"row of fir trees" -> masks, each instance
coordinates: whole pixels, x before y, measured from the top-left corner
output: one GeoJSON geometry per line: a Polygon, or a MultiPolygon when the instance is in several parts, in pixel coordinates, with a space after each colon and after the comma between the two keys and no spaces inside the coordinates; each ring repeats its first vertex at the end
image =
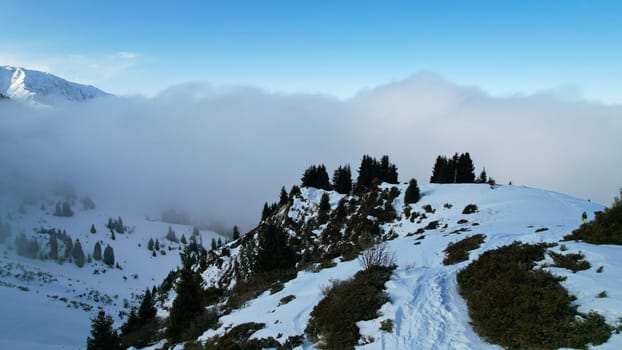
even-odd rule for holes
{"type": "MultiPolygon", "coordinates": [[[[326,190],[334,190],[339,193],[346,194],[352,190],[354,184],[352,178],[352,174],[350,165],[340,166],[334,171],[331,184],[326,168],[324,164],[319,165],[314,165],[306,169],[301,179],[302,187],[313,187],[326,190]]],[[[364,155],[358,170],[357,186],[367,188],[378,183],[385,182],[394,184],[398,184],[398,175],[397,166],[390,162],[389,156],[385,155],[379,160],[368,155],[364,155]]]]}

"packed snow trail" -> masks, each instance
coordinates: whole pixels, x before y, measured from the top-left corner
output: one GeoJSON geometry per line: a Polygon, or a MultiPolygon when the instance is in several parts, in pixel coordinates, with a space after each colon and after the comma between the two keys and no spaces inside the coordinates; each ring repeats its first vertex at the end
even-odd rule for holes
{"type": "MultiPolygon", "coordinates": [[[[445,268],[436,268],[421,267],[408,270],[399,270],[395,272],[393,278],[386,284],[391,304],[387,304],[380,310],[384,318],[394,319],[394,335],[382,334],[381,341],[359,347],[361,349],[428,349],[432,350],[451,349],[500,349],[500,347],[484,343],[479,338],[468,325],[468,314],[466,305],[458,294],[455,281],[455,273],[445,268]]],[[[363,334],[365,322],[360,322],[363,334]]]]}

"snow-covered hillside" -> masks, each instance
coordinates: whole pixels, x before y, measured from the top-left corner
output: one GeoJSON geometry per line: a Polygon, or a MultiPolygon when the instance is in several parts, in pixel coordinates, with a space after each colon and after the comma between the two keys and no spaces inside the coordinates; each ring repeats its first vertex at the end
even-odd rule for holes
{"type": "MultiPolygon", "coordinates": [[[[73,205],[74,216],[70,217],[54,216],[55,205],[62,197],[49,197],[44,200],[21,202],[0,194],[0,228],[10,226],[11,235],[0,246],[0,307],[4,316],[0,317],[0,349],[76,349],[85,347],[91,324],[91,319],[101,307],[116,319],[119,327],[119,312],[129,312],[129,307],[136,306],[145,289],[160,285],[169,272],[181,264],[179,253],[184,244],[172,242],[166,239],[170,224],[140,216],[108,208],[82,209],[79,199],[73,205]],[[83,267],[76,266],[75,259],[63,259],[64,245],[62,241],[58,241],[58,253],[61,259],[51,259],[50,234],[38,232],[53,229],[67,232],[73,242],[79,240],[87,260],[83,267]],[[15,239],[23,233],[30,242],[36,241],[39,248],[34,258],[28,258],[17,254],[15,239]],[[113,267],[93,259],[95,242],[100,242],[102,250],[108,245],[113,248],[115,263],[113,267]],[[121,217],[128,231],[122,234],[116,232],[114,241],[107,225],[109,218],[117,219],[121,217]],[[148,249],[149,239],[158,240],[161,248],[154,253],[148,249]],[[92,224],[97,233],[90,233],[92,224]]],[[[193,226],[172,224],[171,228],[179,239],[183,236],[189,241],[193,234],[193,226]]],[[[208,246],[212,238],[225,239],[212,231],[201,231],[194,238],[208,246]]]]}
{"type": "MultiPolygon", "coordinates": [[[[388,250],[395,253],[398,266],[385,286],[390,301],[381,307],[378,318],[358,323],[362,340],[356,349],[498,349],[502,347],[485,342],[472,330],[466,303],[458,292],[456,277],[457,273],[484,252],[517,241],[531,243],[548,242],[557,243],[581,224],[581,215],[585,210],[592,221],[595,212],[603,210],[603,206],[554,192],[518,186],[490,186],[483,184],[422,184],[422,199],[409,207],[426,215],[411,221],[404,213],[403,197],[407,185],[396,185],[401,193],[390,202],[399,217],[382,225],[388,250]],[[445,250],[449,244],[480,233],[487,237],[479,249],[470,252],[469,260],[455,265],[444,266],[445,250]],[[390,332],[381,330],[381,322],[392,319],[395,328],[390,332]],[[463,208],[474,203],[478,209],[474,214],[463,214],[463,208]]],[[[218,328],[206,331],[198,340],[204,342],[222,335],[237,325],[252,322],[264,323],[265,327],[253,333],[250,339],[273,338],[283,344],[289,337],[304,336],[311,312],[324,296],[323,291],[332,281],[349,279],[362,268],[358,261],[334,258],[334,266],[323,268],[318,263],[298,272],[295,278],[286,282],[281,290],[267,291],[221,317],[218,328]]],[[[603,315],[610,326],[618,326],[622,315],[622,270],[622,250],[619,246],[598,245],[569,241],[551,248],[555,252],[573,253],[582,252],[592,267],[575,273],[558,267],[546,267],[548,271],[567,278],[561,284],[574,295],[580,312],[595,311],[603,315]],[[606,291],[607,297],[598,296],[601,291],[606,291]]],[[[303,188],[301,193],[273,217],[289,227],[297,225],[304,229],[304,224],[317,218],[322,190],[303,188]]],[[[228,276],[231,266],[240,264],[241,248],[234,243],[229,245],[218,268],[210,266],[202,273],[208,287],[224,280],[233,285],[236,281],[228,276]]],[[[607,343],[592,348],[597,349],[622,349],[622,335],[614,333],[607,343]]],[[[306,240],[320,240],[328,224],[324,224],[306,236],[306,240]]],[[[329,191],[331,208],[335,210],[340,200],[351,197],[329,191]]],[[[315,345],[306,339],[297,349],[313,349],[315,345]]],[[[380,187],[388,191],[393,186],[384,184],[380,187]]],[[[289,235],[303,235],[290,229],[289,235]]],[[[552,263],[548,257],[542,264],[552,263]]]]}
{"type": "Polygon", "coordinates": [[[38,105],[50,105],[60,101],[83,101],[98,97],[110,95],[92,86],[79,84],[65,80],[49,73],[9,66],[0,66],[0,94],[14,100],[31,103],[38,105]]]}

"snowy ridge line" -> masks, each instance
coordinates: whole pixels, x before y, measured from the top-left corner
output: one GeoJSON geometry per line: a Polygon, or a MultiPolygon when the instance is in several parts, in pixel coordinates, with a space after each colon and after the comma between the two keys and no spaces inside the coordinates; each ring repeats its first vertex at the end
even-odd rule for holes
{"type": "MultiPolygon", "coordinates": [[[[497,345],[490,344],[480,338],[471,327],[466,303],[459,294],[456,279],[457,273],[484,252],[518,241],[529,243],[551,242],[556,244],[581,224],[581,215],[585,210],[592,221],[595,212],[603,210],[603,206],[555,192],[518,186],[494,186],[471,184],[420,184],[422,197],[418,203],[410,205],[412,211],[423,213],[423,206],[429,205],[434,211],[426,213],[426,218],[419,221],[412,221],[404,215],[403,195],[406,185],[396,185],[401,194],[391,202],[398,218],[382,225],[383,233],[394,232],[396,236],[386,242],[387,248],[396,254],[398,267],[385,285],[390,301],[381,307],[377,319],[357,323],[365,343],[357,345],[355,349],[502,349],[497,345]],[[480,248],[471,251],[468,260],[451,266],[443,266],[446,245],[476,234],[485,234],[486,238],[480,248]],[[380,330],[381,321],[393,320],[394,328],[391,333],[380,330]],[[468,204],[475,204],[478,209],[474,214],[461,214],[468,204]],[[432,221],[439,221],[434,229],[423,229],[432,221]]],[[[346,261],[336,258],[332,267],[311,271],[299,271],[297,277],[285,283],[283,289],[273,294],[267,291],[219,319],[221,327],[205,332],[198,340],[203,341],[225,333],[227,329],[246,322],[264,322],[266,327],[254,333],[250,339],[274,338],[282,342],[289,337],[303,335],[312,310],[323,297],[322,290],[333,281],[349,279],[362,268],[356,260],[346,261]],[[284,296],[293,300],[284,305],[279,304],[284,296]]],[[[622,293],[618,293],[615,285],[622,285],[622,274],[616,267],[622,264],[618,246],[597,246],[579,242],[564,242],[568,253],[582,251],[588,260],[593,260],[592,269],[575,273],[557,268],[549,268],[552,272],[567,278],[562,284],[575,296],[581,312],[596,311],[604,315],[609,325],[615,325],[622,316],[622,293]],[[606,298],[596,298],[596,293],[606,289],[610,295],[606,298]],[[607,274],[594,271],[598,266],[604,266],[607,274]]],[[[324,191],[311,188],[301,188],[301,194],[275,216],[295,227],[303,227],[317,219],[319,202],[324,191]]],[[[622,336],[614,333],[607,343],[591,348],[596,349],[622,349],[622,336]]],[[[343,197],[347,200],[353,198],[328,191],[332,211],[343,197]]],[[[203,276],[212,281],[218,281],[219,270],[209,266],[203,276]]],[[[237,260],[240,252],[239,248],[231,253],[232,261],[223,263],[227,272],[237,260]]],[[[317,239],[328,224],[322,224],[305,239],[317,239]]],[[[306,340],[297,350],[315,349],[314,345],[306,340]]],[[[287,231],[292,238],[303,233],[288,227],[287,231]]],[[[382,184],[380,189],[390,189],[394,185],[382,184]]]]}
{"type": "Polygon", "coordinates": [[[35,105],[52,105],[59,101],[68,101],[79,102],[99,97],[109,96],[111,95],[93,86],[74,83],[48,73],[16,67],[8,66],[0,66],[0,94],[14,100],[24,102],[35,105]]]}

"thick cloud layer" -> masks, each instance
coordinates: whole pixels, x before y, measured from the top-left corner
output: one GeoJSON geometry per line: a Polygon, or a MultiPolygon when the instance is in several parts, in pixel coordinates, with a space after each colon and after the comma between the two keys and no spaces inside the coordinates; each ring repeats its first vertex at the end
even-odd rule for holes
{"type": "Polygon", "coordinates": [[[587,101],[568,101],[545,94],[504,98],[492,97],[477,89],[457,86],[433,74],[419,74],[408,79],[367,90],[347,101],[316,95],[282,95],[251,88],[219,88],[196,84],[173,87],[153,98],[112,98],[37,110],[9,102],[0,102],[0,170],[4,189],[36,188],[52,181],[67,181],[105,206],[154,215],[167,208],[185,209],[195,218],[216,225],[239,225],[244,229],[250,229],[257,221],[264,201],[276,201],[280,187],[297,184],[304,169],[311,164],[325,163],[329,169],[348,162],[355,170],[363,153],[378,157],[387,153],[398,166],[401,180],[412,178],[428,181],[436,155],[470,151],[479,172],[483,166],[498,182],[547,188],[608,204],[621,186],[622,106],[609,106],[587,101]]]}

